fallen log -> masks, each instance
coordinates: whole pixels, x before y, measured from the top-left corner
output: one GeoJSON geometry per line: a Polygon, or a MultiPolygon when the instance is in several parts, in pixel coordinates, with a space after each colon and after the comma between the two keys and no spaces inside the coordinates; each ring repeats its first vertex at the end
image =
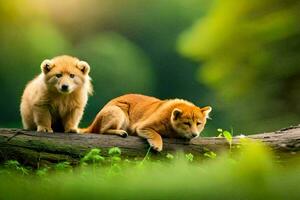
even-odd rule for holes
{"type": "MultiPolygon", "coordinates": [[[[114,147],[119,147],[122,151],[122,155],[129,158],[140,157],[144,157],[149,147],[148,143],[144,139],[130,135],[126,138],[122,138],[118,136],[109,135],[89,134],[54,133],[42,133],[29,131],[25,131],[20,129],[8,129],[0,128],[0,161],[15,159],[24,164],[30,165],[35,167],[40,165],[65,161],[69,161],[73,164],[77,164],[86,152],[93,148],[97,148],[101,149],[102,155],[107,156],[109,148],[114,147]]],[[[286,128],[275,132],[250,135],[246,137],[261,141],[268,145],[279,155],[285,157],[294,157],[299,156],[300,144],[300,125],[288,128],[286,128]]],[[[178,139],[170,139],[164,138],[164,145],[162,155],[180,150],[195,155],[202,155],[208,151],[219,152],[225,149],[229,149],[229,145],[225,138],[213,137],[200,137],[190,141],[186,141],[178,139]]],[[[240,143],[240,137],[233,137],[232,144],[233,148],[240,143]]]]}

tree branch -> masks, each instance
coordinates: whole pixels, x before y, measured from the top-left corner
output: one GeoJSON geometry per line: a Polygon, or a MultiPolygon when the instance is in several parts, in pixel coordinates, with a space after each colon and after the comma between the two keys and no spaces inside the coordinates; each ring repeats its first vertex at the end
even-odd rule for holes
{"type": "MultiPolygon", "coordinates": [[[[80,159],[86,152],[92,148],[100,148],[104,156],[108,156],[108,149],[112,147],[117,147],[121,148],[123,157],[143,157],[146,153],[149,146],[145,139],[133,136],[129,136],[125,139],[118,136],[109,135],[91,134],[52,133],[41,133],[28,131],[24,131],[19,129],[1,129],[0,131],[0,161],[15,159],[25,164],[33,166],[64,161],[68,161],[74,164],[78,163],[80,159]]],[[[258,134],[248,136],[246,137],[261,141],[271,147],[276,153],[282,157],[292,157],[299,156],[300,144],[300,125],[284,129],[275,132],[258,134]]],[[[164,138],[164,146],[161,154],[171,153],[179,150],[196,155],[201,155],[208,151],[219,152],[223,150],[229,149],[229,144],[224,138],[210,137],[201,137],[190,141],[186,141],[178,139],[172,139],[164,138]]],[[[233,148],[240,143],[239,137],[234,137],[232,143],[233,148]]]]}

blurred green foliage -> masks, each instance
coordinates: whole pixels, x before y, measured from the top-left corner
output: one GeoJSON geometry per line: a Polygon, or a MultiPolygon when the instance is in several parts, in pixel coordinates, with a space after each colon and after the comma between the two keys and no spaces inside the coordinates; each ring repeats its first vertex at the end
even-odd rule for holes
{"type": "Polygon", "coordinates": [[[0,41],[1,45],[0,64],[0,80],[1,90],[0,111],[1,109],[0,122],[1,125],[18,122],[20,127],[20,118],[18,113],[21,94],[26,83],[40,72],[40,68],[39,67],[42,60],[48,57],[66,52],[69,48],[69,43],[64,38],[62,34],[51,24],[46,24],[42,21],[47,19],[43,14],[38,11],[38,8],[34,8],[24,1],[0,1],[0,41]]]}
{"type": "Polygon", "coordinates": [[[299,198],[298,184],[300,179],[299,163],[286,163],[281,166],[268,149],[260,143],[254,143],[250,141],[244,141],[239,151],[235,153],[219,155],[215,157],[200,160],[191,154],[168,154],[166,159],[156,160],[151,159],[142,160],[123,160],[120,156],[121,150],[114,147],[109,158],[102,157],[100,149],[92,149],[83,159],[80,167],[71,167],[68,162],[63,162],[51,167],[45,167],[34,171],[21,166],[17,161],[7,161],[5,165],[0,168],[0,199],[8,199],[87,199],[201,199],[295,199],[299,198]]]}
{"type": "Polygon", "coordinates": [[[257,0],[248,1],[244,0],[216,0],[205,17],[201,18],[189,29],[181,35],[178,45],[179,50],[185,55],[201,63],[198,73],[198,79],[214,91],[216,100],[216,108],[224,111],[227,122],[239,130],[264,131],[299,123],[300,119],[300,23],[300,2],[296,0],[283,1],[275,0],[267,0],[263,1],[257,0]]]}

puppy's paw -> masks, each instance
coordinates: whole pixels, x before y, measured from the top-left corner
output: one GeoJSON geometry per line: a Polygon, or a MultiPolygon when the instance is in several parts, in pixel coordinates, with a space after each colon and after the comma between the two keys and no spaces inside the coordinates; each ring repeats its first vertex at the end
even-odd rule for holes
{"type": "Polygon", "coordinates": [[[125,131],[122,131],[120,134],[121,137],[126,138],[128,135],[129,134],[125,131]]]}
{"type": "Polygon", "coordinates": [[[53,133],[53,131],[51,127],[49,128],[50,127],[38,126],[37,128],[37,132],[42,132],[53,133]]]}
{"type": "Polygon", "coordinates": [[[158,140],[148,139],[148,142],[152,148],[153,149],[158,152],[161,152],[162,150],[163,145],[161,141],[158,140]]]}
{"type": "Polygon", "coordinates": [[[65,131],[65,133],[79,133],[79,130],[76,128],[67,128],[65,131]]]}

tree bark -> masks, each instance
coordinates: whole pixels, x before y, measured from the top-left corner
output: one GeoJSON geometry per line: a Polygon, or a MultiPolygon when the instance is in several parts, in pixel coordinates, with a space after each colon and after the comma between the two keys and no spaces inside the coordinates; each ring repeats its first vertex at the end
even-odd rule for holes
{"type": "MultiPolygon", "coordinates": [[[[2,129],[0,131],[0,161],[14,159],[19,161],[24,164],[30,165],[36,167],[40,165],[65,161],[69,161],[73,164],[77,164],[86,152],[93,148],[100,148],[103,156],[107,156],[109,148],[114,147],[119,147],[122,151],[122,156],[130,158],[139,157],[144,157],[149,147],[148,143],[144,139],[130,135],[126,138],[122,138],[118,136],[111,135],[89,134],[54,133],[41,133],[16,129],[2,129]]],[[[275,132],[250,135],[246,137],[261,141],[268,145],[276,154],[283,158],[299,156],[300,144],[300,125],[283,129],[275,132]]],[[[208,151],[218,152],[229,149],[229,145],[225,138],[211,137],[200,137],[190,141],[186,141],[178,139],[172,139],[164,138],[163,152],[157,154],[158,156],[177,151],[182,151],[196,155],[202,155],[208,151]]],[[[237,135],[232,142],[232,150],[240,143],[240,139],[237,135]]]]}

